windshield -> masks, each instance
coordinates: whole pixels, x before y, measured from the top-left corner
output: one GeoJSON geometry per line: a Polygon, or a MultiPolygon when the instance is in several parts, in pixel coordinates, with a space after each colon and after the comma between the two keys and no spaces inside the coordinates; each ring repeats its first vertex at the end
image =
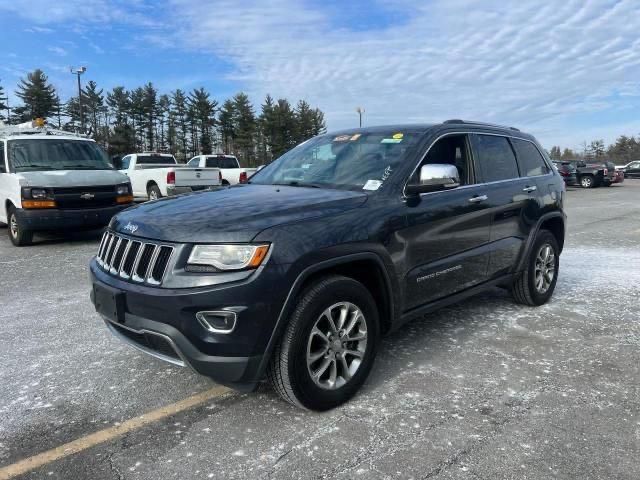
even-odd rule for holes
{"type": "Polygon", "coordinates": [[[16,172],[31,171],[70,170],[110,170],[114,169],[103,150],[95,143],[91,141],[54,138],[52,139],[39,139],[9,140],[8,145],[8,157],[11,169],[16,172]]]}
{"type": "Polygon", "coordinates": [[[333,188],[377,190],[414,148],[421,136],[419,133],[409,133],[396,130],[370,132],[356,132],[348,134],[319,136],[301,144],[281,157],[276,161],[258,172],[252,177],[249,183],[256,184],[268,184],[333,188]]]}

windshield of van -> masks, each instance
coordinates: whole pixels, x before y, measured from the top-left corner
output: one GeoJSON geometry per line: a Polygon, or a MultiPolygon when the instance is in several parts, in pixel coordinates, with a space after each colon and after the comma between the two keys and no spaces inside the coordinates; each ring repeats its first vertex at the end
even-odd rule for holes
{"type": "Polygon", "coordinates": [[[313,138],[301,144],[255,174],[248,183],[298,186],[307,187],[377,190],[383,183],[415,148],[422,134],[404,132],[396,130],[387,131],[358,132],[336,135],[324,135],[313,138]]]}
{"type": "Polygon", "coordinates": [[[56,138],[50,139],[17,139],[8,141],[8,157],[11,170],[16,172],[60,170],[113,170],[114,168],[104,151],[95,143],[91,141],[56,138]]]}

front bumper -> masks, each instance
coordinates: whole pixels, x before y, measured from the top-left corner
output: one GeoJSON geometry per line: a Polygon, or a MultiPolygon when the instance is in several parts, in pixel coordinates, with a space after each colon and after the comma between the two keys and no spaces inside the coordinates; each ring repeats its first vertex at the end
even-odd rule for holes
{"type": "Polygon", "coordinates": [[[251,391],[262,378],[262,360],[276,323],[281,304],[274,289],[277,266],[262,271],[242,282],[205,287],[173,289],[146,286],[132,283],[112,276],[105,272],[92,260],[90,269],[93,286],[91,300],[112,333],[133,346],[153,356],[177,365],[190,367],[197,372],[218,382],[242,390],[251,391]],[[232,332],[227,334],[210,332],[194,317],[198,311],[225,310],[234,309],[237,313],[236,325],[232,332]],[[119,296],[119,313],[107,313],[96,301],[96,288],[101,288],[119,296]]]}
{"type": "Polygon", "coordinates": [[[107,207],[80,209],[36,209],[32,210],[22,209],[17,209],[16,214],[18,221],[24,229],[35,231],[77,229],[91,229],[107,226],[114,215],[131,206],[133,204],[126,204],[107,207]]]}

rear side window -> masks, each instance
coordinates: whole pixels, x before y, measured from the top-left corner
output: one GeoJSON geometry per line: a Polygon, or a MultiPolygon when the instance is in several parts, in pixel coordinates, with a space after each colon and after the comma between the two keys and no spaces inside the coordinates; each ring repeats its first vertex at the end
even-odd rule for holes
{"type": "Polygon", "coordinates": [[[198,167],[200,162],[200,158],[198,157],[193,157],[187,164],[187,166],[192,167],[198,167]]]}
{"type": "Polygon", "coordinates": [[[220,167],[219,163],[219,159],[215,157],[207,157],[205,161],[205,167],[210,168],[218,168],[220,167]]]}
{"type": "Polygon", "coordinates": [[[544,160],[544,159],[534,144],[528,141],[512,138],[511,140],[515,149],[520,169],[522,176],[526,176],[528,177],[542,175],[549,173],[549,169],[544,160]]]}
{"type": "Polygon", "coordinates": [[[484,182],[490,182],[518,178],[519,174],[515,155],[507,138],[505,137],[490,135],[473,135],[473,146],[476,160],[482,174],[482,178],[484,182]]]}
{"type": "Polygon", "coordinates": [[[158,155],[150,154],[146,154],[142,155],[138,155],[137,160],[137,164],[141,165],[146,164],[156,164],[171,165],[175,165],[176,163],[175,159],[171,156],[158,155]]]}
{"type": "Polygon", "coordinates": [[[219,159],[220,161],[220,168],[231,169],[235,168],[239,168],[238,162],[237,159],[228,157],[223,157],[219,159]]]}

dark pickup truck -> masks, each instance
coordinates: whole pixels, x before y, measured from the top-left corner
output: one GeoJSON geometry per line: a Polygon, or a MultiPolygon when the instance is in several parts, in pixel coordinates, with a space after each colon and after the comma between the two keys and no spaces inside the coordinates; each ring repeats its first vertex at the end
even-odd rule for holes
{"type": "Polygon", "coordinates": [[[348,130],[311,138],[256,173],[248,183],[152,201],[126,210],[113,219],[91,263],[92,301],[111,332],[138,349],[174,364],[190,367],[220,383],[246,391],[255,388],[266,376],[283,399],[303,408],[323,411],[345,402],[361,387],[373,366],[381,335],[436,309],[497,286],[509,289],[517,303],[533,306],[545,304],[554,292],[565,235],[564,182],[534,138],[514,128],[454,120],[434,125],[405,125],[348,130]]]}
{"type": "Polygon", "coordinates": [[[575,167],[577,180],[580,185],[584,188],[595,188],[601,186],[609,186],[615,182],[615,164],[608,162],[596,162],[572,161],[571,164],[575,167]]]}

